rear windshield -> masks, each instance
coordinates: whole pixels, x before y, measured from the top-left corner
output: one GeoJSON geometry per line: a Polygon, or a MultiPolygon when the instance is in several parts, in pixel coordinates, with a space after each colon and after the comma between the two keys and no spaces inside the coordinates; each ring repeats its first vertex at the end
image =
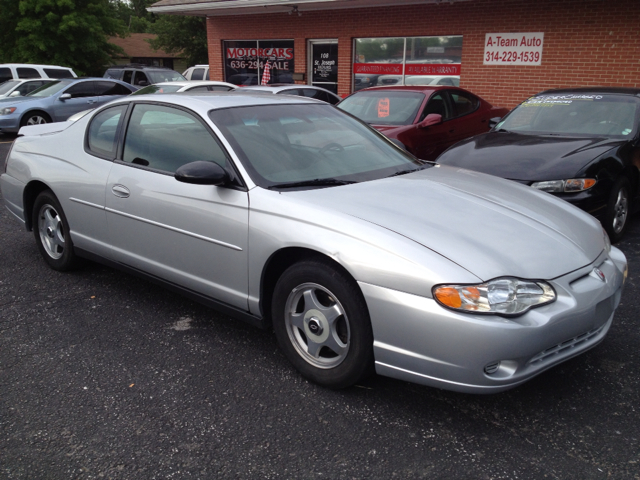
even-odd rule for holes
{"type": "Polygon", "coordinates": [[[151,79],[152,83],[168,82],[177,81],[186,81],[186,78],[179,73],[175,71],[169,70],[160,70],[156,71],[145,71],[149,78],[151,79]]]}
{"type": "Polygon", "coordinates": [[[379,125],[407,125],[412,124],[416,117],[419,109],[425,98],[424,94],[417,92],[410,92],[380,90],[376,91],[367,91],[359,92],[347,98],[340,103],[338,107],[370,124],[379,125]]]}
{"type": "Polygon", "coordinates": [[[640,108],[640,99],[627,95],[591,94],[563,94],[559,95],[541,95],[530,98],[514,109],[505,119],[496,126],[494,130],[503,130],[524,133],[546,134],[553,135],[567,135],[610,136],[630,138],[634,136],[637,127],[640,108]]]}

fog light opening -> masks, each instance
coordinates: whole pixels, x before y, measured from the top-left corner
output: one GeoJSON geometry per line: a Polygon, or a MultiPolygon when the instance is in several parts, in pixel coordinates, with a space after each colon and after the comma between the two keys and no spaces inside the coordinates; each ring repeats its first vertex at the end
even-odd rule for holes
{"type": "Polygon", "coordinates": [[[501,379],[508,378],[514,375],[518,368],[518,363],[513,360],[503,360],[501,361],[491,362],[484,367],[484,371],[485,375],[495,379],[501,379]]]}

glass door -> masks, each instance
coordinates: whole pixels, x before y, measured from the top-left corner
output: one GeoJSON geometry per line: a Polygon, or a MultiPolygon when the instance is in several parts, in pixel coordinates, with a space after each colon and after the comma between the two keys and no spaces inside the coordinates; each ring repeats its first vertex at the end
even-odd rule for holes
{"type": "Polygon", "coordinates": [[[309,83],[314,86],[322,87],[336,94],[338,90],[338,40],[310,40],[308,45],[309,59],[308,72],[309,83]]]}

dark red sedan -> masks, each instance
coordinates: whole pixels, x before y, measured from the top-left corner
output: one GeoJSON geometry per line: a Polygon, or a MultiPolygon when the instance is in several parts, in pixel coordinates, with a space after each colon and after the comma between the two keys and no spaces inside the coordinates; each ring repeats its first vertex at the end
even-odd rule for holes
{"type": "Polygon", "coordinates": [[[357,91],[339,103],[338,107],[368,123],[417,157],[426,160],[435,160],[439,154],[458,141],[489,131],[491,119],[504,116],[510,111],[506,108],[494,107],[483,99],[461,88],[442,86],[395,86],[391,87],[374,87],[357,91]]]}

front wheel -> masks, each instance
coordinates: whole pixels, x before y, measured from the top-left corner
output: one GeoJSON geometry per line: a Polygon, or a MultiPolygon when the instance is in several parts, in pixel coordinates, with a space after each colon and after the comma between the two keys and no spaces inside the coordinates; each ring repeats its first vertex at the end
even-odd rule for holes
{"type": "Polygon", "coordinates": [[[295,264],[286,270],[276,284],[272,305],[272,314],[274,329],[280,346],[288,360],[309,380],[329,388],[344,388],[352,385],[360,379],[373,371],[373,335],[367,308],[361,292],[357,285],[348,275],[322,260],[310,260],[295,264]]]}
{"type": "Polygon", "coordinates": [[[621,176],[615,183],[611,191],[607,206],[607,210],[604,221],[604,227],[608,234],[612,243],[618,242],[622,237],[627,227],[629,218],[631,198],[630,193],[631,190],[629,181],[625,178],[621,176]]]}
{"type": "Polygon", "coordinates": [[[39,112],[29,113],[29,114],[25,115],[21,121],[21,126],[28,126],[44,124],[51,122],[51,118],[47,115],[39,112]]]}
{"type": "Polygon", "coordinates": [[[48,189],[39,194],[35,201],[32,216],[33,231],[38,248],[45,261],[55,270],[66,271],[75,267],[77,263],[77,258],[74,252],[70,236],[68,223],[61,206],[54,194],[48,189]]]}

